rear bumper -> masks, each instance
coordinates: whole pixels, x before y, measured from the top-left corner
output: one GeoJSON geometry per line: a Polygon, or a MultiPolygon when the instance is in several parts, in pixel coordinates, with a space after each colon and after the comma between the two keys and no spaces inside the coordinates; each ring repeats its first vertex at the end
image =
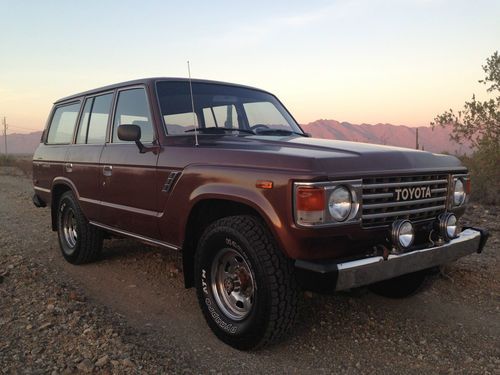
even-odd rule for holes
{"type": "Polygon", "coordinates": [[[396,255],[389,255],[386,260],[381,256],[377,256],[341,263],[312,262],[297,260],[295,265],[301,275],[305,272],[314,279],[314,283],[325,283],[330,285],[322,285],[321,289],[331,289],[335,284],[335,290],[339,291],[371,284],[383,280],[445,264],[475,252],[481,252],[488,237],[488,233],[485,229],[469,228],[463,231],[459,237],[443,245],[396,255]]]}

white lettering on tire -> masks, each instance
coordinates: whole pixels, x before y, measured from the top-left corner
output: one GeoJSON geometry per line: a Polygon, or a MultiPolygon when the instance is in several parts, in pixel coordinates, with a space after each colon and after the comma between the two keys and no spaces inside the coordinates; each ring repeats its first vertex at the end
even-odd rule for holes
{"type": "Polygon", "coordinates": [[[215,322],[223,329],[227,331],[232,334],[236,333],[237,329],[237,327],[230,323],[227,323],[222,320],[219,315],[212,306],[211,301],[208,297],[207,299],[206,297],[205,302],[210,313],[215,322]]]}

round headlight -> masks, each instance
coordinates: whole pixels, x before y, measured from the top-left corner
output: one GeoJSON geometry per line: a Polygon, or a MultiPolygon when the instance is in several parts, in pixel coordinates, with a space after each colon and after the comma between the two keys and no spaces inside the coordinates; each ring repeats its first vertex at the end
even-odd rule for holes
{"type": "Polygon", "coordinates": [[[414,230],[412,223],[408,220],[398,220],[393,223],[392,228],[392,239],[393,243],[399,250],[403,250],[409,248],[413,243],[415,235],[414,230]]]}
{"type": "Polygon", "coordinates": [[[454,185],[453,200],[455,206],[459,206],[463,204],[465,200],[465,188],[463,180],[461,178],[457,178],[454,185]]]}
{"type": "Polygon", "coordinates": [[[441,236],[447,241],[449,241],[457,237],[458,233],[459,226],[458,225],[458,221],[455,215],[451,213],[444,213],[438,217],[441,236]]]}
{"type": "Polygon", "coordinates": [[[336,220],[340,222],[346,220],[350,213],[352,208],[352,197],[349,189],[344,186],[339,186],[334,189],[330,195],[328,203],[328,207],[330,215],[336,220]]]}

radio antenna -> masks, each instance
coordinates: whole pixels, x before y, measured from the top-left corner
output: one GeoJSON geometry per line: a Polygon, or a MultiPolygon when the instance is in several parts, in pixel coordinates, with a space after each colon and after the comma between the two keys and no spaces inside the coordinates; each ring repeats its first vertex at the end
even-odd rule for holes
{"type": "Polygon", "coordinates": [[[195,146],[199,146],[198,139],[198,123],[196,117],[194,103],[191,74],[190,69],[190,63],[188,59],[187,63],[189,80],[189,84],[191,101],[193,117],[194,132],[195,138],[195,146]]]}

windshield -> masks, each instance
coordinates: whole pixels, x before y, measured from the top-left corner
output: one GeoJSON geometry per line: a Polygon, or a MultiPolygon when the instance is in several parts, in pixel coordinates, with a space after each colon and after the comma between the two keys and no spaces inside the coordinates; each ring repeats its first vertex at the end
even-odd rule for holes
{"type": "Polygon", "coordinates": [[[159,81],[156,86],[162,115],[168,134],[172,135],[193,132],[195,120],[201,133],[220,134],[231,134],[232,131],[239,134],[279,135],[304,134],[287,111],[274,96],[261,91],[221,84],[216,84],[193,82],[192,86],[195,115],[193,116],[189,82],[185,81],[159,81]]]}

